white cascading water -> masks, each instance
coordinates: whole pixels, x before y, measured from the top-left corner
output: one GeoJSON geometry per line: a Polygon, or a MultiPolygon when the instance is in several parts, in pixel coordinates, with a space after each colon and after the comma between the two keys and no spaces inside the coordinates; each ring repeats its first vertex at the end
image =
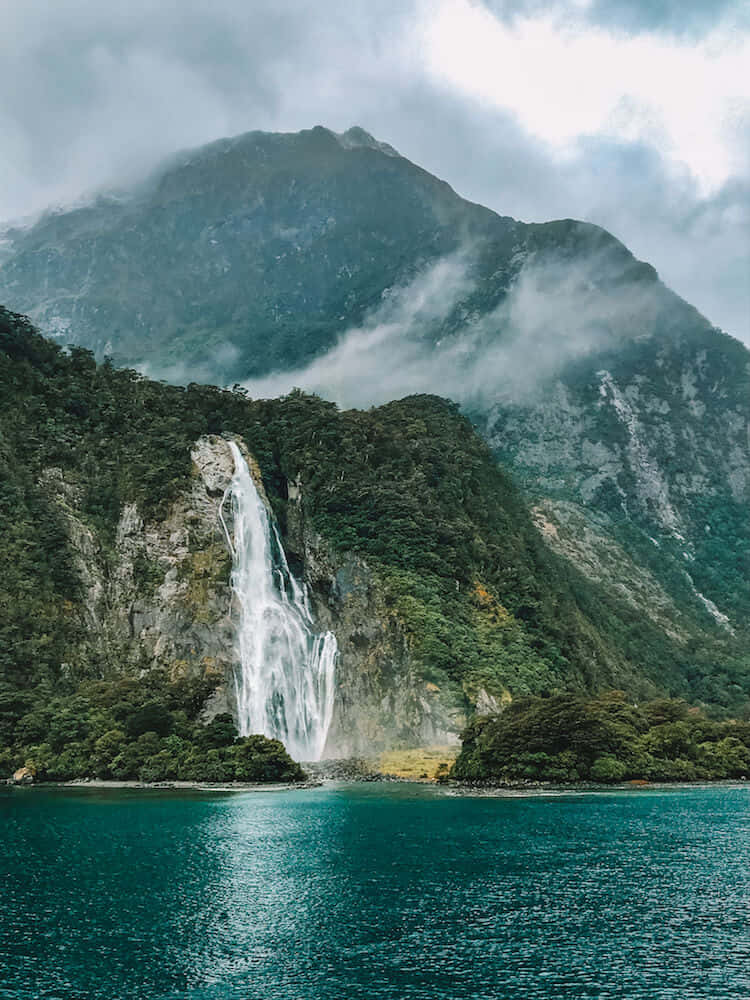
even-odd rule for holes
{"type": "Polygon", "coordinates": [[[231,585],[238,612],[237,645],[239,664],[235,677],[239,734],[245,736],[256,733],[280,740],[294,759],[308,762],[321,759],[333,712],[335,664],[338,646],[333,632],[315,633],[305,586],[298,583],[291,572],[275,525],[255,485],[244,457],[235,442],[229,442],[234,461],[235,472],[222,503],[222,510],[228,495],[231,499],[233,532],[229,533],[222,514],[221,519],[233,557],[231,585]]]}

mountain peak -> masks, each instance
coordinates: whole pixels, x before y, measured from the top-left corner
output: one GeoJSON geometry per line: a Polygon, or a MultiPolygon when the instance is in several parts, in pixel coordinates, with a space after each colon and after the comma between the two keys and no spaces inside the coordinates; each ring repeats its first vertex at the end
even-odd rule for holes
{"type": "Polygon", "coordinates": [[[396,149],[387,143],[381,142],[360,126],[351,126],[347,131],[340,133],[334,133],[340,143],[345,149],[364,148],[373,149],[383,153],[388,156],[399,157],[400,155],[396,149]]]}

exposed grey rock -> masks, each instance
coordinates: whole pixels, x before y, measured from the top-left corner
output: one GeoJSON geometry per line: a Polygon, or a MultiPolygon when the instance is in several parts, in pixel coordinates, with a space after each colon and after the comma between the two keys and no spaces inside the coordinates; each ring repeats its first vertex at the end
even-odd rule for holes
{"type": "MultiPolygon", "coordinates": [[[[175,500],[164,521],[145,521],[135,504],[125,504],[118,523],[113,551],[106,554],[94,531],[84,522],[77,495],[58,470],[47,470],[42,480],[63,515],[87,597],[86,623],[88,645],[108,671],[135,671],[156,667],[172,675],[211,676],[220,682],[204,708],[203,719],[235,710],[233,677],[237,664],[234,613],[230,583],[231,556],[222,518],[231,537],[231,504],[222,503],[234,472],[229,442],[219,436],[203,437],[191,449],[194,471],[189,490],[175,500]]],[[[386,603],[383,583],[362,558],[333,553],[322,538],[309,528],[304,513],[304,484],[297,480],[289,485],[287,552],[300,566],[317,626],[335,632],[339,649],[334,716],[325,754],[330,757],[349,757],[397,746],[443,745],[456,742],[465,718],[466,701],[459,691],[441,691],[424,681],[402,629],[386,603]]],[[[238,439],[263,500],[268,504],[257,462],[238,439]]]]}
{"type": "Polygon", "coordinates": [[[490,694],[485,689],[479,689],[477,696],[475,710],[478,715],[495,715],[502,711],[504,706],[502,701],[496,697],[490,694]]]}
{"type": "Polygon", "coordinates": [[[673,600],[650,572],[630,558],[625,550],[611,536],[611,527],[584,508],[565,501],[544,500],[531,509],[535,523],[550,548],[560,555],[568,559],[592,581],[603,585],[627,604],[643,613],[675,640],[684,642],[687,637],[681,613],[673,600]]]}
{"type": "Polygon", "coordinates": [[[324,757],[351,757],[399,745],[414,746],[444,745],[456,742],[465,720],[466,704],[461,692],[441,692],[424,680],[405,635],[387,602],[384,585],[365,560],[353,555],[343,556],[333,553],[322,538],[308,527],[304,514],[304,486],[298,480],[287,512],[289,552],[302,563],[316,622],[336,633],[339,649],[334,715],[324,757]]]}

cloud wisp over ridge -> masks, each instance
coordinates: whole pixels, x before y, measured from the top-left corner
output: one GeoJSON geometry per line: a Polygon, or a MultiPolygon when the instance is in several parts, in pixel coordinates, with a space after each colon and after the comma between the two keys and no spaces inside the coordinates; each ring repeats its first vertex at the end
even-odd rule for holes
{"type": "Polygon", "coordinates": [[[243,386],[253,398],[270,398],[286,394],[295,388],[318,394],[345,407],[361,408],[418,393],[436,393],[469,407],[486,409],[499,401],[522,401],[543,390],[568,364],[606,350],[622,340],[641,337],[658,303],[658,286],[627,282],[602,294],[597,285],[609,265],[605,254],[592,255],[577,263],[553,257],[526,260],[501,303],[486,314],[472,314],[463,308],[476,288],[471,275],[474,250],[469,247],[429,265],[409,283],[386,292],[381,303],[362,325],[346,330],[334,347],[304,367],[251,380],[243,386]]]}

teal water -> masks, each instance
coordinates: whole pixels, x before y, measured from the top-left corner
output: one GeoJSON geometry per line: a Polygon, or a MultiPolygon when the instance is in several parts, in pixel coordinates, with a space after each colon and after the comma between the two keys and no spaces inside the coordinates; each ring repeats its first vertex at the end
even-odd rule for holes
{"type": "Polygon", "coordinates": [[[457,797],[419,786],[363,785],[281,793],[233,794],[11,790],[0,792],[0,997],[69,1000],[181,999],[192,1000],[396,1000],[584,998],[715,1000],[750,997],[750,789],[723,787],[510,799],[457,797]]]}

